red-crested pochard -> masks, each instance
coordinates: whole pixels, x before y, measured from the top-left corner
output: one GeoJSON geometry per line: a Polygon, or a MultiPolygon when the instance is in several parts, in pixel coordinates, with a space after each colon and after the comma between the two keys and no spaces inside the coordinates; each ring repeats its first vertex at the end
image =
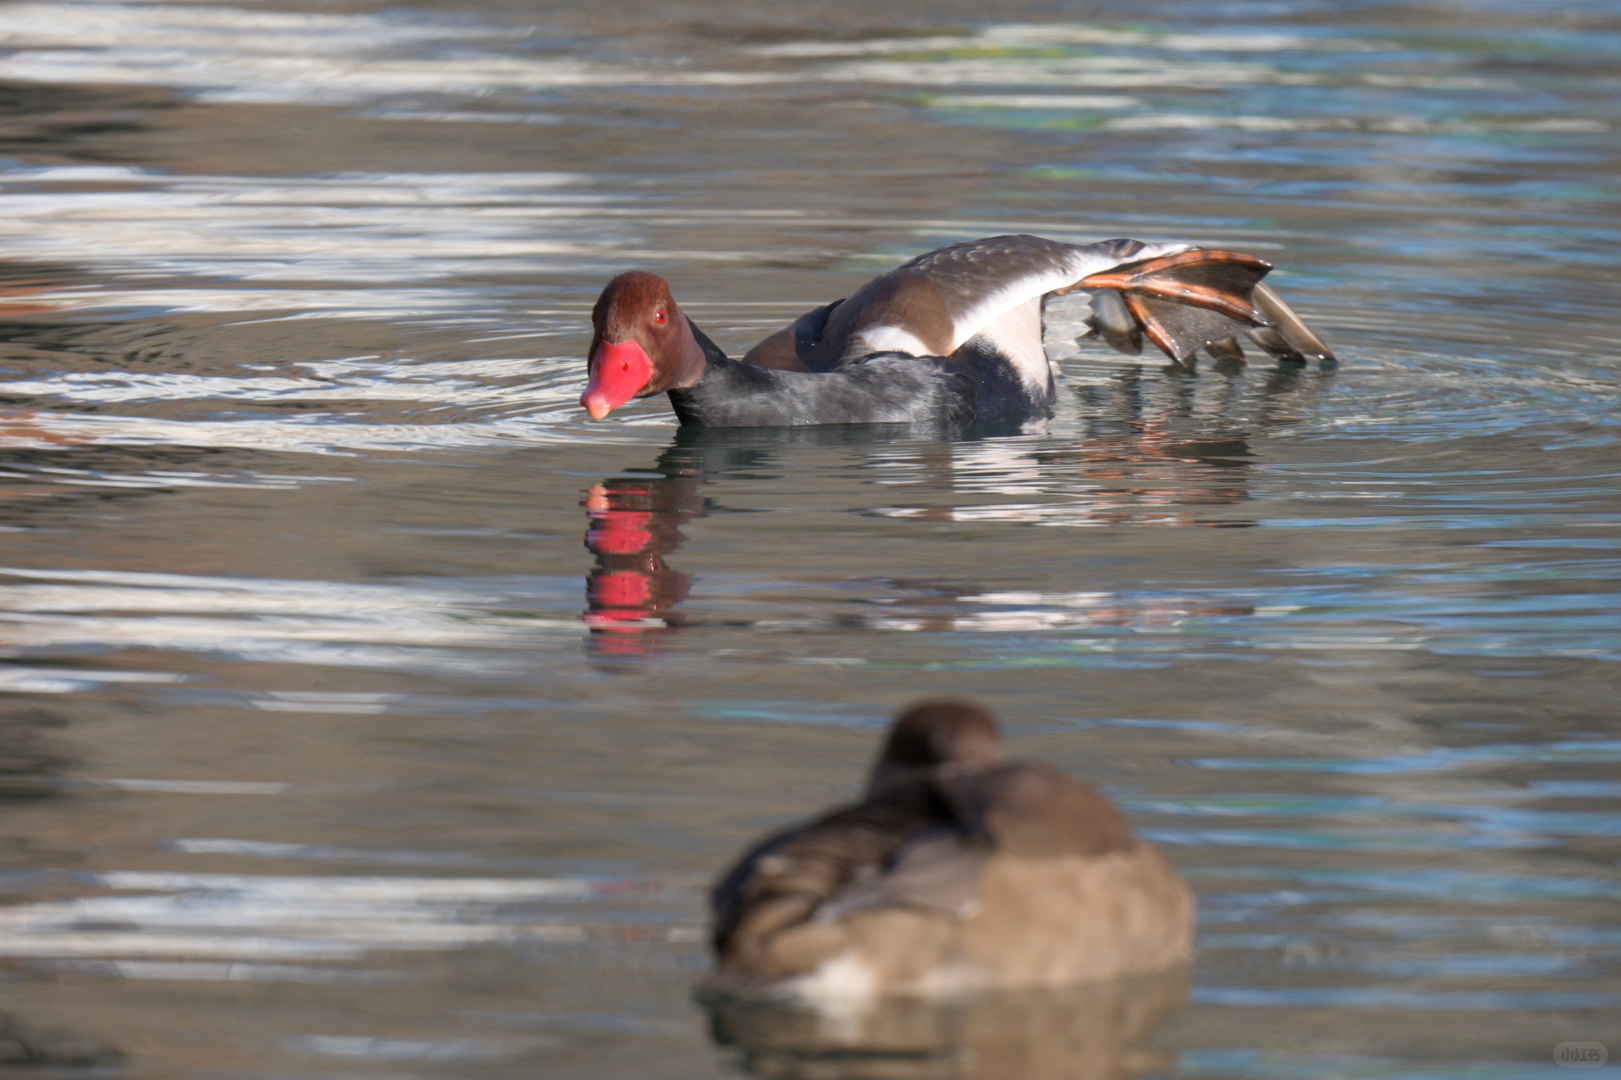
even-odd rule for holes
{"type": "Polygon", "coordinates": [[[1145,336],[1179,365],[1190,369],[1199,348],[1231,365],[1244,359],[1236,338],[1244,335],[1281,360],[1334,362],[1332,352],[1261,279],[1272,265],[1246,254],[1121,239],[1081,246],[1018,234],[956,244],[924,254],[870,281],[848,298],[810,311],[749,350],[739,362],[729,359],[683,314],[662,277],[636,270],[610,280],[594,307],[588,387],[580,401],[595,420],[635,398],[667,393],[682,425],[737,427],[856,423],[973,423],[1021,419],[1050,407],[1056,388],[1042,341],[1045,298],[1083,288],[1091,293],[1090,327],[1115,349],[1137,355],[1145,336]]]}
{"type": "Polygon", "coordinates": [[[997,723],[984,709],[959,700],[923,701],[902,712],[889,731],[862,800],[765,839],[747,851],[711,892],[716,969],[702,989],[725,995],[780,997],[825,1004],[895,995],[951,995],[973,991],[1051,988],[1163,971],[1189,958],[1194,940],[1194,897],[1174,867],[1150,844],[1137,838],[1113,804],[1087,785],[1043,764],[1005,761],[997,723]]]}

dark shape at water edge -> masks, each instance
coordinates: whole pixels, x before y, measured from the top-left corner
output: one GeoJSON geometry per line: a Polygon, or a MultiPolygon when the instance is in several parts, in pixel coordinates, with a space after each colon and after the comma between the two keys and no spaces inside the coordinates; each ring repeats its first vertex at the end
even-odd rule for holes
{"type": "Polygon", "coordinates": [[[67,726],[68,717],[54,709],[13,704],[0,709],[0,805],[16,801],[55,797],[61,794],[60,776],[74,763],[54,742],[51,733],[67,726]]]}
{"type": "Polygon", "coordinates": [[[0,1069],[34,1069],[49,1070],[48,1075],[55,1075],[58,1069],[103,1069],[118,1065],[125,1055],[117,1048],[94,1037],[67,1029],[33,1025],[5,1012],[0,1012],[0,1069]]]}
{"type": "Polygon", "coordinates": [[[769,1080],[1074,1080],[1113,1080],[1171,1066],[1171,1055],[1145,1045],[1152,1032],[1188,999],[1191,972],[1185,965],[1153,976],[1053,990],[984,995],[947,1002],[904,997],[852,1005],[848,1011],[815,1010],[807,1006],[716,997],[703,1000],[716,1043],[739,1050],[745,1069],[769,1080]]]}

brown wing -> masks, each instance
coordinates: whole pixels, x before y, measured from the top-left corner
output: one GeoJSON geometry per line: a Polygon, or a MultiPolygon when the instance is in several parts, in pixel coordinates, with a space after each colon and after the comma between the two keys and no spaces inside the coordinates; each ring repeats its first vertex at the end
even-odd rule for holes
{"type": "MultiPolygon", "coordinates": [[[[1112,267],[1147,250],[1152,255],[1183,249],[1184,245],[1148,247],[1136,240],[1113,240],[1081,246],[1028,235],[1005,235],[959,243],[928,252],[867,283],[828,319],[822,349],[828,365],[851,362],[881,350],[948,356],[970,339],[1002,323],[1005,317],[1051,293],[1071,290],[1086,275],[1112,267]]],[[[1046,368],[1038,330],[1008,347],[1017,355],[1031,354],[1046,368]]]]}
{"type": "Polygon", "coordinates": [[[1095,290],[1091,325],[1115,349],[1137,355],[1144,335],[1178,363],[1189,368],[1199,348],[1229,363],[1243,362],[1237,339],[1245,335],[1278,358],[1301,361],[1313,356],[1326,363],[1335,362],[1332,352],[1261,279],[1272,267],[1264,261],[1242,253],[1118,239],[1080,246],[1028,235],[1008,235],[969,241],[927,252],[863,285],[847,300],[813,310],[756,346],[743,358],[754,365],[792,370],[828,371],[882,352],[948,356],[976,335],[991,333],[1004,353],[1044,372],[1046,363],[1039,336],[1039,318],[1013,326],[1009,318],[1044,296],[1080,287],[1095,290]]]}
{"type": "Polygon", "coordinates": [[[955,244],[921,255],[898,268],[898,272],[915,271],[925,275],[939,294],[958,346],[1012,309],[1049,293],[1071,289],[1084,275],[1132,257],[1145,248],[1141,241],[1117,239],[1083,247],[1030,235],[1004,235],[955,244]]]}
{"type": "Polygon", "coordinates": [[[772,334],[750,349],[742,358],[743,362],[766,368],[804,372],[828,370],[831,365],[824,360],[821,344],[825,335],[830,314],[845,302],[840,300],[816,308],[800,316],[788,326],[772,334]]]}
{"type": "Polygon", "coordinates": [[[774,933],[810,918],[817,908],[859,878],[881,873],[905,842],[938,822],[941,806],[926,781],[900,784],[863,803],[835,810],[814,821],[769,838],[752,848],[715,886],[710,896],[714,915],[713,944],[721,957],[747,953],[774,933]]]}

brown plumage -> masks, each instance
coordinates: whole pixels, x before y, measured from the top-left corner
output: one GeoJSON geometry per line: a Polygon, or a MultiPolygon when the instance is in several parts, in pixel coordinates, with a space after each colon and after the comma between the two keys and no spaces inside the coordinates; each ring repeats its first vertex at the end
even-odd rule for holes
{"type": "Polygon", "coordinates": [[[1094,789],[1043,764],[1004,761],[996,724],[987,712],[963,701],[923,701],[900,715],[887,736],[863,800],[768,838],[749,850],[712,891],[717,969],[706,985],[718,992],[784,994],[811,998],[1051,987],[1163,970],[1188,957],[1193,939],[1193,897],[1175,870],[1153,846],[1136,838],[1120,813],[1094,789]]]}

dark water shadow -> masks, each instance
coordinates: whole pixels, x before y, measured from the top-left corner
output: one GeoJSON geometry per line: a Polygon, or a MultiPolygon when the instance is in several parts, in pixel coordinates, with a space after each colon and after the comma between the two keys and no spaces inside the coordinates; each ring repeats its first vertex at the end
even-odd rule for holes
{"type": "Polygon", "coordinates": [[[57,710],[13,702],[0,709],[0,809],[9,803],[31,801],[59,796],[62,790],[61,777],[75,763],[58,745],[53,732],[67,726],[68,719],[57,710]]]}
{"type": "Polygon", "coordinates": [[[22,1075],[45,1076],[73,1075],[78,1076],[107,1075],[124,1061],[125,1054],[115,1046],[92,1035],[49,1023],[38,1024],[8,1012],[0,1011],[0,1069],[24,1071],[22,1075]]]}
{"type": "MultiPolygon", "coordinates": [[[[70,798],[65,776],[77,763],[60,745],[55,733],[66,727],[69,719],[57,709],[15,701],[0,708],[0,818],[14,807],[70,798]]],[[[27,1070],[30,1075],[58,1075],[65,1069],[77,1075],[118,1066],[125,1056],[116,1046],[91,1033],[60,1024],[50,1015],[35,1015],[37,1010],[0,1009],[0,1071],[27,1070]]],[[[0,848],[4,873],[0,873],[0,907],[37,900],[40,890],[54,887],[43,879],[54,870],[34,871],[71,864],[76,856],[68,850],[38,843],[18,844],[12,841],[0,848]]],[[[26,959],[10,958],[0,962],[0,984],[22,982],[37,977],[37,970],[26,959]]]]}
{"type": "Polygon", "coordinates": [[[1171,1055],[1145,1046],[1149,1035],[1189,998],[1190,971],[1181,968],[1146,978],[1052,990],[988,995],[949,1003],[907,999],[880,1002],[864,1012],[832,1014],[779,1004],[719,999],[705,1001],[713,1037],[720,1046],[736,1048],[749,1074],[779,1080],[1108,1080],[1164,1069],[1174,1064],[1171,1055]]]}
{"type": "Polygon", "coordinates": [[[0,80],[0,114],[7,121],[0,131],[0,154],[20,156],[45,153],[84,162],[119,160],[108,153],[105,144],[110,137],[142,134],[153,128],[146,111],[178,105],[176,95],[161,89],[136,86],[93,86],[58,83],[0,80]]]}

